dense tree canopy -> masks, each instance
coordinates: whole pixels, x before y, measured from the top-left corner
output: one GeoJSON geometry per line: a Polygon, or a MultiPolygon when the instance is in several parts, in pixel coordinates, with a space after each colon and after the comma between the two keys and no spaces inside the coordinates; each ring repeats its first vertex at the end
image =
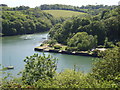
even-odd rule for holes
{"type": "Polygon", "coordinates": [[[91,35],[89,35],[85,32],[80,32],[76,33],[67,43],[68,43],[68,46],[73,47],[77,47],[78,50],[88,50],[93,48],[96,47],[97,43],[97,41],[96,37],[94,37],[91,35]]]}
{"type": "Polygon", "coordinates": [[[116,85],[120,87],[120,46],[116,47],[112,49],[110,49],[99,55],[103,56],[102,59],[101,59],[97,62],[95,63],[92,72],[93,70],[92,76],[98,80],[102,80],[103,82],[103,80],[115,83],[116,85]]]}
{"type": "Polygon", "coordinates": [[[35,8],[40,8],[42,10],[68,10],[82,12],[87,12],[83,10],[82,10],[78,7],[70,5],[65,5],[59,4],[49,5],[46,4],[42,5],[38,7],[35,8]]]}
{"type": "MultiPolygon", "coordinates": [[[[84,74],[79,71],[77,72],[74,66],[74,70],[66,70],[60,73],[56,74],[55,72],[57,67],[56,66],[56,59],[50,56],[51,55],[47,56],[46,57],[44,53],[42,57],[37,54],[33,54],[35,55],[28,57],[23,61],[26,63],[24,71],[22,73],[22,78],[17,80],[14,79],[10,81],[3,81],[2,85],[0,86],[3,88],[21,88],[19,87],[26,88],[80,88],[120,88],[120,6],[116,7],[117,6],[109,6],[97,5],[95,6],[91,5],[79,7],[68,6],[64,5],[41,5],[40,9],[58,9],[75,10],[79,10],[83,9],[92,16],[83,18],[79,17],[74,17],[66,19],[66,21],[59,21],[63,23],[60,23],[54,19],[52,15],[42,12],[37,6],[34,10],[26,6],[22,6],[14,8],[10,8],[6,5],[3,4],[3,10],[2,19],[0,19],[2,22],[3,31],[2,32],[3,35],[14,35],[32,33],[50,30],[49,34],[51,38],[51,41],[49,41],[50,45],[51,45],[57,42],[68,46],[67,49],[75,50],[79,51],[80,50],[89,50],[96,47],[98,45],[102,45],[105,47],[112,47],[105,51],[100,53],[101,58],[95,63],[91,73],[87,74],[84,74]]],[[[57,49],[61,47],[55,46],[56,50],[57,49]]]]}
{"type": "Polygon", "coordinates": [[[113,6],[101,5],[88,5],[79,7],[77,6],[68,5],[56,4],[51,5],[45,4],[38,7],[38,5],[36,8],[40,8],[42,10],[68,10],[81,12],[88,13],[92,15],[94,15],[98,14],[102,11],[104,10],[102,9],[113,9],[117,6],[113,6]]]}
{"type": "Polygon", "coordinates": [[[22,73],[22,79],[24,82],[25,83],[29,85],[31,85],[36,82],[40,79],[44,80],[48,77],[49,78],[53,78],[53,77],[55,74],[55,72],[57,68],[56,64],[57,64],[56,60],[58,59],[52,57],[52,56],[49,55],[47,56],[46,57],[44,53],[42,57],[42,55],[34,54],[33,56],[27,57],[26,58],[24,61],[26,63],[24,71],[22,73]]]}
{"type": "Polygon", "coordinates": [[[42,10],[29,9],[28,10],[16,11],[2,11],[2,34],[6,36],[7,35],[15,35],[24,34],[28,34],[32,33],[41,32],[48,31],[52,26],[53,25],[55,24],[55,20],[52,15],[46,13],[41,11],[42,10]]]}
{"type": "MultiPolygon", "coordinates": [[[[99,53],[101,57],[94,65],[91,72],[87,74],[81,73],[80,71],[76,71],[76,67],[75,66],[73,70],[66,70],[62,72],[56,74],[55,72],[57,68],[56,65],[56,59],[49,55],[48,56],[35,54],[29,57],[28,57],[23,61],[27,64],[25,64],[25,68],[20,79],[19,78],[11,80],[7,80],[3,78],[2,85],[0,80],[0,87],[3,88],[58,88],[120,88],[120,6],[106,6],[100,5],[92,6],[94,5],[83,6],[79,9],[86,9],[85,11],[91,15],[91,16],[83,18],[79,17],[75,17],[69,18],[64,21],[63,19],[60,24],[58,19],[58,21],[54,20],[53,16],[47,13],[42,12],[38,6],[34,9],[24,6],[17,7],[15,8],[11,8],[4,4],[2,4],[3,8],[3,12],[1,21],[2,21],[3,32],[1,33],[4,35],[14,35],[32,33],[50,30],[49,34],[51,39],[48,43],[52,46],[53,44],[59,42],[57,43],[63,44],[67,46],[67,49],[82,50],[89,50],[97,46],[98,45],[102,45],[105,47],[112,47],[103,52],[99,53]]],[[[70,9],[75,10],[80,8],[78,7],[68,6],[64,5],[42,5],[41,8],[46,9],[70,9]]],[[[57,49],[61,47],[55,46],[53,48],[57,49]]],[[[7,78],[11,74],[7,74],[9,75],[4,77],[7,78]]]]}
{"type": "Polygon", "coordinates": [[[81,26],[84,26],[89,24],[91,22],[89,20],[84,18],[82,20],[80,17],[76,18],[78,17],[73,17],[73,18],[64,22],[62,23],[64,24],[59,24],[55,25],[52,29],[51,27],[50,33],[50,37],[54,38],[55,39],[60,43],[65,44],[67,44],[67,40],[71,38],[71,36],[72,38],[74,34],[78,32],[78,28],[81,26]]]}
{"type": "MultiPolygon", "coordinates": [[[[67,42],[72,41],[72,40],[74,36],[75,35],[79,32],[86,32],[89,34],[87,35],[92,35],[93,37],[96,36],[98,43],[97,45],[105,45],[106,38],[107,38],[107,42],[113,43],[114,44],[119,41],[120,41],[120,14],[119,9],[120,11],[119,7],[116,8],[112,10],[106,11],[104,11],[98,15],[84,18],[76,17],[78,18],[74,17],[71,19],[67,20],[61,24],[58,24],[53,27],[50,31],[50,37],[56,40],[60,43],[68,45],[67,44],[67,42]],[[102,14],[103,13],[105,14],[102,14]]],[[[75,37],[77,38],[73,40],[77,40],[78,37],[75,37]]],[[[73,44],[69,45],[70,46],[73,44]]],[[[76,46],[77,48],[77,43],[76,46]]]]}

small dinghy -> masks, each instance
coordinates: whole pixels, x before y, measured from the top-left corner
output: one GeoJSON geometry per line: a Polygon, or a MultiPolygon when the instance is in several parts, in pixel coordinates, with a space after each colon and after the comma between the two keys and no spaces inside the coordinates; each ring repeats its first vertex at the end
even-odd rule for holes
{"type": "Polygon", "coordinates": [[[14,69],[14,66],[8,66],[5,68],[10,69],[14,69]]]}
{"type": "Polygon", "coordinates": [[[10,69],[14,69],[14,66],[11,65],[11,60],[9,56],[9,61],[10,65],[6,67],[5,68],[9,70],[10,69]]]}
{"type": "Polygon", "coordinates": [[[29,35],[25,37],[24,40],[31,40],[33,38],[29,35]]]}

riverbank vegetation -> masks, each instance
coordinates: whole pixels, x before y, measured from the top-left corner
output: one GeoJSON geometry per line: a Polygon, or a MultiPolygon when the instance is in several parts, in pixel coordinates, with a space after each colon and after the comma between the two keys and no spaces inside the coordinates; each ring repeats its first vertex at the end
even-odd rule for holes
{"type": "Polygon", "coordinates": [[[58,18],[60,19],[54,18],[55,17],[51,15],[51,14],[43,12],[42,10],[35,8],[31,8],[27,6],[21,6],[12,8],[7,6],[8,5],[1,4],[1,6],[0,6],[2,10],[1,12],[2,12],[1,18],[0,20],[2,23],[2,27],[1,25],[2,31],[0,34],[0,35],[5,36],[21,35],[24,34],[31,34],[36,33],[49,31],[51,27],[57,23],[63,22],[65,20],[62,18],[58,18]]]}
{"type": "MultiPolygon", "coordinates": [[[[30,34],[40,32],[48,31],[56,24],[61,23],[67,20],[71,20],[75,18],[71,17],[72,15],[77,16],[74,14],[79,13],[77,14],[78,16],[76,17],[87,18],[92,19],[96,19],[96,21],[103,17],[106,12],[106,14],[116,8],[118,6],[111,6],[95,5],[97,6],[91,5],[83,6],[79,7],[67,5],[61,5],[57,4],[53,5],[44,5],[38,6],[34,8],[31,8],[27,6],[23,6],[15,7],[11,8],[4,4],[1,4],[2,13],[1,17],[2,17],[0,21],[2,21],[2,33],[0,33],[0,35],[4,36],[8,36],[24,34],[30,34]],[[62,18],[61,15],[58,15],[58,11],[59,13],[62,9],[62,12],[59,14],[62,14],[62,18]],[[66,14],[64,13],[68,12],[71,14],[66,14]],[[90,18],[93,17],[95,18],[90,18]],[[101,14],[102,12],[102,16],[101,14]],[[49,11],[51,12],[48,12],[49,11]],[[79,14],[81,15],[78,15],[79,14]],[[65,16],[67,17],[64,17],[65,16]],[[56,17],[58,18],[55,18],[56,17]]],[[[113,11],[114,17],[117,13],[113,11]]],[[[110,17],[112,15],[109,15],[106,17],[110,17]]]]}
{"type": "Polygon", "coordinates": [[[31,8],[27,6],[23,6],[15,7],[12,8],[7,6],[8,5],[2,4],[1,5],[2,13],[1,17],[2,17],[0,21],[2,22],[2,27],[1,25],[2,31],[0,34],[0,35],[5,36],[9,36],[25,34],[30,34],[42,32],[49,31],[51,27],[58,23],[60,23],[66,20],[67,18],[77,14],[78,15],[85,14],[80,12],[67,11],[63,10],[65,11],[50,11],[53,13],[49,13],[48,11],[44,11],[39,8],[35,7],[37,8],[31,8]],[[58,16],[58,12],[61,14],[66,15],[66,17],[61,17],[59,14],[58,16]]]}
{"type": "Polygon", "coordinates": [[[35,54],[29,57],[27,57],[24,61],[26,64],[24,69],[25,70],[21,72],[22,76],[20,78],[10,79],[12,80],[6,79],[11,75],[9,74],[3,78],[0,84],[0,87],[4,89],[5,88],[120,88],[120,6],[102,6],[98,5],[94,6],[91,5],[79,7],[74,7],[70,6],[66,7],[67,6],[63,7],[64,5],[59,6],[59,8],[55,7],[53,9],[52,5],[51,5],[47,7],[47,5],[42,5],[44,6],[33,8],[22,6],[14,8],[10,8],[6,6],[3,7],[2,23],[3,29],[2,34],[3,36],[12,35],[25,34],[38,32],[47,31],[50,29],[49,33],[49,37],[50,39],[44,44],[47,45],[53,49],[65,50],[74,52],[75,51],[90,51],[95,48],[98,47],[103,47],[108,49],[103,52],[99,52],[95,51],[101,58],[98,59],[93,66],[92,71],[89,73],[85,74],[78,70],[76,66],[74,66],[73,70],[65,70],[59,73],[56,72],[57,66],[57,59],[56,59],[49,55],[47,57],[44,53],[41,57],[41,55],[35,54]],[[86,13],[90,15],[88,15],[84,17],[79,16],[75,17],[74,16],[70,18],[63,18],[55,19],[51,14],[43,12],[42,9],[45,10],[52,9],[77,11],[86,13]]]}
{"type": "Polygon", "coordinates": [[[75,11],[80,12],[87,13],[91,15],[97,15],[98,14],[105,9],[109,9],[110,10],[115,8],[117,6],[112,5],[114,6],[100,5],[88,5],[84,6],[84,5],[80,7],[76,6],[68,5],[57,4],[49,5],[46,4],[42,5],[35,7],[38,8],[42,10],[64,10],[75,11]]]}
{"type": "Polygon", "coordinates": [[[2,35],[5,36],[10,35],[8,36],[13,35],[28,34],[30,34],[39,32],[43,32],[47,31],[51,28],[54,23],[53,23],[54,21],[52,16],[51,15],[41,11],[42,10],[29,9],[28,10],[14,11],[2,11],[2,35]]]}
{"type": "Polygon", "coordinates": [[[24,71],[21,72],[22,76],[18,78],[14,78],[10,80],[4,78],[0,86],[1,86],[2,89],[11,88],[120,88],[120,49],[120,44],[119,42],[115,48],[113,48],[109,49],[104,52],[104,54],[99,54],[103,56],[102,57],[94,63],[92,70],[90,73],[85,74],[78,70],[78,69],[75,65],[73,69],[65,70],[59,73],[56,73],[57,65],[57,59],[49,55],[47,56],[44,54],[39,56],[38,54],[34,54],[33,56],[27,57],[26,58],[24,61],[26,63],[24,71]]]}
{"type": "Polygon", "coordinates": [[[72,18],[67,20],[62,23],[59,23],[55,25],[50,29],[49,34],[50,40],[47,41],[40,46],[35,48],[35,49],[39,51],[40,50],[54,52],[66,53],[65,52],[69,54],[69,53],[74,54],[81,54],[81,52],[85,55],[98,56],[98,53],[107,49],[108,48],[114,48],[116,45],[120,40],[119,33],[120,35],[120,31],[119,29],[120,27],[119,18],[120,20],[119,9],[120,11],[119,6],[111,10],[103,10],[102,13],[100,13],[97,15],[89,17],[90,16],[85,17],[81,17],[77,16],[78,17],[72,17],[72,18]]]}
{"type": "Polygon", "coordinates": [[[57,42],[61,44],[66,45],[70,48],[72,49],[74,48],[78,50],[89,50],[99,46],[99,47],[103,47],[110,48],[114,47],[115,44],[120,41],[120,29],[119,31],[120,25],[120,10],[119,6],[114,9],[110,10],[103,10],[103,12],[91,17],[82,18],[80,17],[74,17],[71,19],[67,20],[60,24],[56,24],[52,29],[51,27],[49,34],[50,34],[50,38],[57,41],[57,42]]]}

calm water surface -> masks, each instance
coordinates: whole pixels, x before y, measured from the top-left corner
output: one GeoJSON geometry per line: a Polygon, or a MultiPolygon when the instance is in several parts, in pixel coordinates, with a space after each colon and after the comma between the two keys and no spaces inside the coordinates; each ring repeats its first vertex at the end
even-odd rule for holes
{"type": "MultiPolygon", "coordinates": [[[[13,74],[15,76],[16,76],[18,72],[22,71],[24,68],[24,64],[26,64],[22,61],[26,58],[24,57],[32,55],[35,53],[37,53],[41,55],[43,54],[40,52],[34,51],[34,47],[38,46],[46,39],[44,38],[48,39],[47,38],[48,33],[38,33],[40,34],[24,35],[13,36],[3,37],[2,40],[2,65],[6,67],[10,65],[14,66],[14,69],[12,70],[7,70],[7,72],[9,72],[13,74]],[[23,40],[28,36],[30,36],[31,39],[29,40],[23,40]]],[[[49,52],[45,53],[46,55],[50,54],[54,57],[58,58],[58,62],[57,67],[58,67],[57,72],[59,72],[65,69],[69,69],[67,68],[73,69],[74,65],[76,65],[81,71],[85,72],[85,73],[90,71],[93,61],[93,57],[79,56],[63,54],[53,53],[47,53],[49,52]]]]}

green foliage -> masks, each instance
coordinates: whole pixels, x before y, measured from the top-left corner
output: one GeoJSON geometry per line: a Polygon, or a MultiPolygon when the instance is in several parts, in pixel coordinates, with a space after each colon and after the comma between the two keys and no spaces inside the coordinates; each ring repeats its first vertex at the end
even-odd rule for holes
{"type": "Polygon", "coordinates": [[[110,6],[104,5],[106,6],[102,5],[89,5],[78,7],[79,6],[75,7],[77,6],[67,5],[57,4],[49,5],[46,4],[42,5],[38,7],[36,7],[36,9],[47,10],[67,10],[81,12],[87,13],[92,15],[96,15],[103,11],[105,9],[111,10],[115,8],[117,6],[110,6]]]}
{"type": "Polygon", "coordinates": [[[50,45],[48,46],[53,46],[58,42],[56,40],[52,39],[50,40],[46,43],[50,45]]]}
{"type": "Polygon", "coordinates": [[[74,16],[84,15],[88,15],[86,13],[73,11],[63,10],[45,10],[43,11],[52,15],[57,18],[63,17],[66,18],[74,16]]]}
{"type": "Polygon", "coordinates": [[[68,42],[68,46],[72,47],[76,47],[77,45],[77,49],[80,50],[88,50],[93,48],[96,47],[97,43],[96,38],[91,35],[89,35],[85,32],[79,32],[73,36],[68,42]]]}
{"type": "Polygon", "coordinates": [[[5,89],[10,88],[120,88],[120,68],[120,51],[119,42],[118,42],[116,47],[112,49],[106,50],[107,51],[103,52],[102,57],[100,60],[95,63],[93,69],[91,73],[85,74],[79,71],[76,71],[76,69],[78,68],[74,67],[74,70],[66,70],[62,72],[58,73],[55,73],[56,67],[56,59],[53,59],[50,55],[48,56],[42,55],[44,56],[38,56],[38,54],[33,54],[35,55],[26,58],[25,63],[26,61],[25,69],[22,74],[22,78],[19,78],[8,81],[8,80],[2,82],[1,88],[5,89]]]}
{"type": "Polygon", "coordinates": [[[56,80],[57,78],[56,83],[59,85],[56,85],[60,87],[58,88],[82,88],[87,86],[87,83],[85,86],[85,82],[84,78],[85,78],[84,74],[80,73],[82,72],[78,72],[71,70],[65,70],[65,71],[58,74],[55,78],[56,80]],[[68,73],[69,73],[69,74],[68,75],[68,73]],[[84,80],[84,81],[83,82],[83,80],[84,80]]]}
{"type": "MultiPolygon", "coordinates": [[[[85,9],[86,12],[92,15],[97,15],[95,16],[91,16],[84,18],[78,17],[74,17],[70,18],[64,22],[63,18],[62,19],[57,21],[53,19],[52,15],[51,15],[47,13],[41,12],[41,10],[36,7],[35,9],[31,9],[27,7],[21,6],[23,7],[19,7],[21,11],[15,11],[5,5],[3,5],[4,10],[2,16],[2,21],[3,30],[2,35],[13,35],[31,33],[45,31],[49,30],[51,28],[50,32],[49,32],[51,39],[48,43],[52,46],[56,43],[58,42],[62,44],[69,45],[65,47],[68,51],[87,50],[91,49],[95,47],[96,47],[97,42],[98,40],[98,45],[102,45],[104,47],[114,47],[103,52],[97,51],[97,50],[92,53],[97,54],[98,54],[102,57],[95,63],[91,73],[87,74],[82,73],[78,71],[78,72],[74,70],[65,70],[64,72],[56,73],[55,72],[57,67],[56,66],[56,59],[49,55],[48,56],[35,54],[32,56],[28,57],[23,61],[26,63],[24,71],[22,73],[22,77],[19,79],[7,80],[8,77],[11,77],[11,74],[9,73],[2,79],[3,80],[1,87],[10,88],[120,88],[120,34],[120,9],[118,5],[118,7],[112,6],[95,5],[82,6],[81,9],[85,9]],[[64,23],[57,24],[55,23],[62,22],[64,23]],[[55,24],[56,25],[52,28],[50,27],[55,24]]],[[[62,48],[59,46],[55,46],[56,50],[62,48]]],[[[76,10],[79,8],[75,7],[71,7],[74,8],[71,10],[76,10]]],[[[63,7],[64,9],[70,7],[63,7]]],[[[49,9],[52,6],[48,6],[49,9]]],[[[47,6],[43,7],[44,8],[47,6]]]]}
{"type": "MultiPolygon", "coordinates": [[[[97,15],[92,17],[92,16],[84,18],[76,17],[72,17],[71,19],[67,20],[60,24],[56,24],[53,28],[52,27],[49,33],[51,38],[55,39],[58,43],[64,44],[67,45],[67,44],[73,36],[79,32],[87,32],[88,34],[89,35],[96,36],[97,41],[98,41],[97,45],[102,45],[106,44],[106,47],[113,47],[113,43],[114,44],[119,41],[120,41],[120,29],[119,31],[120,26],[120,22],[119,7],[115,7],[117,8],[111,10],[107,10],[103,9],[101,14],[97,15]],[[106,37],[108,39],[106,43],[105,41],[106,37]]],[[[80,43],[78,46],[81,47],[80,43]]],[[[86,45],[87,47],[86,43],[84,46],[86,45]]]]}
{"type": "Polygon", "coordinates": [[[60,49],[63,48],[59,45],[54,45],[54,49],[60,49]]]}
{"type": "Polygon", "coordinates": [[[42,5],[38,7],[35,8],[40,8],[42,10],[67,10],[74,11],[83,12],[87,12],[83,10],[78,7],[70,5],[65,5],[59,4],[49,5],[46,4],[42,5]]]}
{"type": "Polygon", "coordinates": [[[5,71],[7,70],[8,70],[8,69],[0,64],[0,86],[1,90],[2,90],[10,88],[19,88],[22,86],[19,84],[22,84],[22,79],[21,78],[17,78],[13,77],[11,73],[5,71]]]}
{"type": "Polygon", "coordinates": [[[120,47],[120,42],[118,42],[117,41],[116,46],[120,47]]]}
{"type": "Polygon", "coordinates": [[[40,79],[45,80],[47,77],[52,78],[53,78],[54,75],[57,67],[56,64],[56,59],[49,55],[47,56],[46,57],[44,53],[42,57],[40,54],[40,56],[37,54],[32,55],[34,56],[26,57],[27,58],[23,61],[26,63],[24,71],[22,73],[22,79],[25,84],[31,85],[35,82],[36,82],[40,79]]]}
{"type": "Polygon", "coordinates": [[[50,81],[48,80],[43,81],[39,80],[40,81],[36,82],[35,86],[38,88],[84,88],[87,87],[85,88],[90,87],[86,85],[88,85],[85,80],[84,80],[86,76],[83,76],[85,75],[80,72],[78,72],[71,70],[65,70],[65,71],[58,74],[52,79],[50,81]]]}
{"type": "Polygon", "coordinates": [[[107,37],[104,42],[104,47],[109,48],[113,48],[115,45],[114,46],[113,42],[109,42],[107,37]]]}
{"type": "Polygon", "coordinates": [[[77,51],[77,47],[66,47],[66,50],[69,51],[77,51]]]}
{"type": "Polygon", "coordinates": [[[101,54],[99,55],[102,55],[103,58],[97,62],[96,61],[95,65],[93,69],[93,73],[92,76],[98,80],[100,80],[100,83],[102,81],[106,81],[113,82],[114,83],[116,87],[120,87],[120,82],[119,84],[120,80],[120,47],[116,47],[110,50],[107,50],[101,54]]]}
{"type": "Polygon", "coordinates": [[[79,25],[80,26],[84,26],[89,24],[91,22],[87,19],[83,18],[82,19],[79,17],[73,17],[72,19],[68,20],[61,24],[57,24],[51,29],[49,33],[50,33],[50,37],[56,40],[58,40],[56,41],[63,44],[67,44],[67,40],[68,40],[72,37],[73,37],[74,34],[78,32],[79,25]]]}
{"type": "Polygon", "coordinates": [[[25,85],[22,84],[22,79],[20,78],[15,78],[13,79],[8,80],[8,79],[2,81],[1,89],[4,90],[4,89],[13,88],[21,88],[25,85]]]}
{"type": "Polygon", "coordinates": [[[114,82],[110,81],[101,81],[101,82],[98,80],[97,80],[90,75],[86,74],[88,75],[86,75],[80,72],[77,72],[73,70],[66,70],[58,74],[53,78],[51,79],[47,78],[46,80],[41,80],[41,79],[37,81],[34,85],[35,87],[40,88],[75,88],[73,89],[78,88],[117,88],[117,86],[114,82]]]}
{"type": "Polygon", "coordinates": [[[107,42],[106,45],[107,48],[113,48],[115,45],[111,42],[107,42]]]}
{"type": "Polygon", "coordinates": [[[12,35],[27,34],[39,32],[42,32],[47,31],[51,28],[52,24],[56,24],[52,22],[56,20],[52,17],[52,15],[46,13],[41,11],[42,10],[28,9],[27,10],[17,11],[3,11],[2,14],[2,33],[4,36],[8,35],[12,35]]]}

